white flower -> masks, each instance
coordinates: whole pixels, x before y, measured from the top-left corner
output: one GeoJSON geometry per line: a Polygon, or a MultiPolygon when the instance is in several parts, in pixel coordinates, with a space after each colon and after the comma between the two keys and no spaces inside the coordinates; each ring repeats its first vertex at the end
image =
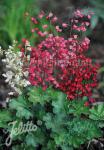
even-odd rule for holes
{"type": "MultiPolygon", "coordinates": [[[[15,46],[16,42],[14,40],[13,46],[9,46],[9,49],[5,51],[5,54],[6,58],[1,61],[4,62],[6,64],[7,72],[4,74],[2,75],[6,78],[5,82],[8,82],[11,87],[18,93],[21,94],[21,90],[25,87],[29,85],[31,83],[25,78],[27,78],[29,73],[28,72],[28,71],[23,72],[22,67],[23,69],[24,64],[21,55],[22,57],[22,53],[20,52],[16,52],[15,50],[15,46]]],[[[30,48],[30,44],[28,41],[26,44],[27,47],[25,48],[30,48]]],[[[28,59],[29,61],[30,57],[28,54],[28,59]]]]}
{"type": "Polygon", "coordinates": [[[0,55],[3,55],[3,53],[4,49],[3,51],[0,45],[0,55]]]}
{"type": "Polygon", "coordinates": [[[9,92],[8,95],[14,95],[14,92],[9,92]]]}
{"type": "Polygon", "coordinates": [[[23,73],[25,77],[28,77],[29,73],[30,72],[26,71],[23,73]]]}
{"type": "Polygon", "coordinates": [[[7,96],[6,101],[7,104],[10,100],[7,96]]]}
{"type": "Polygon", "coordinates": [[[30,58],[30,55],[27,55],[27,59],[29,62],[30,58]]]}
{"type": "Polygon", "coordinates": [[[6,74],[1,74],[8,79],[5,80],[5,82],[9,82],[12,78],[14,74],[12,71],[7,71],[6,74]]]}

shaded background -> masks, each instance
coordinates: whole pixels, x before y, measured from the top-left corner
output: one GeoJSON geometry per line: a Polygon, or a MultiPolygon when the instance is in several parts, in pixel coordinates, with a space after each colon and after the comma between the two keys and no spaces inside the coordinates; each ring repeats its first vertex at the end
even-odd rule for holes
{"type": "MultiPolygon", "coordinates": [[[[86,33],[89,38],[90,38],[91,42],[90,50],[87,54],[101,64],[101,68],[99,72],[100,72],[98,76],[99,84],[98,88],[94,90],[93,95],[98,101],[104,101],[104,66],[104,16],[104,0],[53,0],[4,0],[0,0],[0,44],[4,49],[8,48],[8,45],[12,44],[13,39],[20,41],[21,41],[21,38],[29,38],[30,36],[30,30],[31,26],[28,15],[29,16],[35,16],[40,10],[44,10],[46,13],[51,11],[59,17],[63,19],[65,19],[69,17],[75,9],[79,8],[84,9],[84,10],[89,9],[94,12],[94,14],[91,21],[91,29],[86,33]]],[[[2,76],[2,73],[5,72],[5,68],[0,59],[0,103],[1,107],[5,107],[5,99],[10,88],[7,84],[6,85],[2,76]]]]}

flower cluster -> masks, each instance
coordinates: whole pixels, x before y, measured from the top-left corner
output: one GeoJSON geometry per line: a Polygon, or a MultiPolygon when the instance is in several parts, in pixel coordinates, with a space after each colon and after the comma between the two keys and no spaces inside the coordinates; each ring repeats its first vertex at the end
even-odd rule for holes
{"type": "MultiPolygon", "coordinates": [[[[68,99],[73,99],[84,96],[91,96],[92,92],[92,89],[97,86],[97,79],[96,81],[97,71],[99,66],[97,64],[93,65],[92,60],[89,58],[85,56],[85,52],[87,51],[89,47],[90,41],[86,36],[82,39],[81,39],[78,33],[74,33],[71,35],[66,39],[65,38],[61,36],[57,36],[58,32],[62,32],[64,27],[65,28],[70,28],[70,26],[68,23],[62,22],[62,25],[58,26],[57,23],[58,18],[51,13],[46,17],[46,19],[50,19],[52,26],[55,26],[55,30],[56,30],[54,34],[51,30],[47,30],[47,28],[49,28],[47,24],[43,25],[44,32],[40,31],[39,28],[34,28],[34,32],[36,32],[40,37],[44,37],[46,38],[37,45],[38,46],[32,47],[30,63],[29,70],[29,81],[30,81],[32,85],[38,86],[39,85],[43,87],[43,89],[46,89],[49,85],[53,85],[54,87],[59,89],[66,93],[68,97],[68,99]]],[[[88,15],[84,15],[84,13],[79,10],[77,10],[74,14],[73,18],[70,19],[71,25],[72,32],[76,30],[80,32],[85,32],[90,24],[90,21],[91,15],[87,14],[88,15]]],[[[32,21],[35,25],[39,23],[39,19],[35,18],[32,18],[32,21]]],[[[38,16],[42,16],[39,18],[42,19],[46,15],[43,13],[38,16]]]]}
{"type": "Polygon", "coordinates": [[[91,15],[83,15],[85,14],[78,9],[74,14],[73,18],[69,18],[68,22],[60,22],[60,25],[58,25],[58,18],[51,13],[47,15],[43,12],[40,13],[37,18],[32,17],[31,20],[33,23],[32,34],[38,35],[40,39],[37,44],[31,46],[27,39],[22,39],[22,45],[20,46],[21,52],[17,52],[15,53],[12,51],[13,47],[10,47],[8,51],[5,53],[7,58],[2,61],[6,62],[6,67],[9,69],[6,74],[2,75],[7,78],[6,80],[19,94],[21,88],[28,86],[31,82],[31,85],[36,86],[42,86],[44,90],[50,85],[62,91],[67,94],[68,99],[75,99],[81,97],[86,96],[90,97],[92,93],[92,89],[97,86],[97,79],[96,81],[98,67],[100,67],[96,64],[94,65],[92,61],[89,57],[86,57],[85,53],[89,48],[90,40],[86,37],[81,38],[79,32],[85,32],[90,25],[90,21],[91,15]],[[62,35],[63,30],[69,31],[69,34],[67,38],[62,35]],[[39,23],[43,23],[40,28],[39,23]],[[45,20],[46,21],[42,21],[42,19],[45,20]],[[69,23],[70,20],[70,25],[69,23]]]}
{"type": "Polygon", "coordinates": [[[80,31],[84,32],[88,29],[86,28],[90,26],[90,22],[89,21],[93,13],[91,12],[87,13],[89,14],[84,15],[84,12],[79,10],[78,10],[74,12],[74,18],[71,20],[72,24],[72,29],[80,32],[80,31]]]}
{"type": "MultiPolygon", "coordinates": [[[[15,49],[16,42],[14,40],[13,46],[9,46],[9,49],[7,51],[3,51],[5,52],[5,57],[7,58],[1,60],[6,64],[6,68],[7,72],[5,74],[1,74],[6,78],[5,82],[9,83],[9,84],[15,91],[16,92],[20,94],[21,94],[21,92],[22,88],[27,86],[31,83],[26,79],[28,75],[28,72],[27,71],[23,71],[23,65],[24,67],[21,57],[22,53],[20,52],[16,52],[15,49]]],[[[8,93],[11,94],[13,94],[13,92],[8,93]]]]}
{"type": "Polygon", "coordinates": [[[93,87],[96,87],[97,83],[96,77],[98,66],[92,64],[92,60],[84,55],[84,50],[88,49],[89,45],[89,41],[86,37],[79,45],[78,41],[75,36],[74,36],[67,40],[62,37],[56,36],[52,36],[54,37],[49,37],[38,45],[38,46],[34,48],[35,47],[32,48],[30,64],[29,71],[30,75],[29,76],[29,81],[30,81],[32,85],[41,85],[45,89],[49,86],[47,85],[52,85],[56,88],[58,88],[67,94],[69,99],[74,99],[78,97],[87,96],[91,96],[93,87]]]}

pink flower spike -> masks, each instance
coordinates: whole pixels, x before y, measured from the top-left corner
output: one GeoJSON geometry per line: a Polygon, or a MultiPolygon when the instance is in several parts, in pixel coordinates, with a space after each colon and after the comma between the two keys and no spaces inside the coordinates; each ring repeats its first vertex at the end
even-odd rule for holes
{"type": "Polygon", "coordinates": [[[53,13],[51,11],[46,18],[47,19],[49,19],[53,17],[53,13]]]}
{"type": "Polygon", "coordinates": [[[44,34],[40,31],[38,31],[38,35],[42,37],[44,37],[44,34]]]}
{"type": "Polygon", "coordinates": [[[31,20],[34,24],[38,24],[38,21],[33,17],[32,16],[31,20]]]}
{"type": "Polygon", "coordinates": [[[78,27],[79,26],[73,25],[72,29],[73,27],[73,30],[79,30],[78,27]]]}
{"type": "Polygon", "coordinates": [[[72,36],[76,39],[77,39],[78,35],[76,35],[72,36]]]}
{"type": "Polygon", "coordinates": [[[35,29],[32,29],[31,32],[34,33],[35,31],[35,29]]]}
{"type": "Polygon", "coordinates": [[[35,31],[38,31],[40,29],[36,28],[35,27],[35,31]]]}
{"type": "Polygon", "coordinates": [[[31,21],[34,21],[35,18],[34,19],[32,16],[31,21]]]}
{"type": "Polygon", "coordinates": [[[28,42],[27,41],[27,39],[23,38],[22,41],[24,43],[28,42]]]}
{"type": "Polygon", "coordinates": [[[86,30],[85,26],[81,26],[80,29],[81,31],[85,32],[86,30]]]}
{"type": "Polygon", "coordinates": [[[74,12],[74,16],[77,17],[83,18],[82,17],[84,16],[80,10],[78,10],[74,12]]]}
{"type": "Polygon", "coordinates": [[[78,23],[78,20],[74,20],[75,23],[78,23]]]}
{"type": "Polygon", "coordinates": [[[58,32],[62,32],[62,29],[59,28],[59,26],[56,26],[57,33],[58,32]]]}
{"type": "Polygon", "coordinates": [[[91,43],[90,42],[89,38],[85,37],[85,39],[84,39],[87,44],[91,43]]]}
{"type": "Polygon", "coordinates": [[[55,16],[56,17],[52,18],[52,23],[54,23],[59,19],[55,16]]]}
{"type": "Polygon", "coordinates": [[[45,31],[46,32],[43,32],[39,31],[38,34],[39,36],[44,37],[49,33],[45,31]]]}
{"type": "Polygon", "coordinates": [[[65,28],[69,27],[68,26],[68,24],[64,23],[62,23],[62,26],[65,28]]]}
{"type": "Polygon", "coordinates": [[[49,26],[46,24],[42,26],[43,28],[44,29],[45,29],[49,26]]]}
{"type": "Polygon", "coordinates": [[[91,24],[89,22],[85,22],[85,25],[88,26],[91,24]]]}
{"type": "Polygon", "coordinates": [[[87,19],[91,19],[91,15],[86,16],[89,18],[87,19]]]}
{"type": "Polygon", "coordinates": [[[45,15],[43,11],[41,12],[40,13],[38,16],[41,20],[44,16],[45,15]]]}

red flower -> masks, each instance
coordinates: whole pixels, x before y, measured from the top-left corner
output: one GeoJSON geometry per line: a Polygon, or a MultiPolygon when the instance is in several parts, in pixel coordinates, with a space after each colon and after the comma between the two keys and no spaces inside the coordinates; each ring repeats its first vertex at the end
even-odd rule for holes
{"type": "Polygon", "coordinates": [[[89,42],[90,41],[84,43],[84,41],[83,40],[77,48],[77,43],[78,41],[73,38],[71,43],[69,40],[66,40],[62,37],[48,37],[48,38],[40,43],[37,47],[38,48],[33,48],[31,54],[31,58],[29,70],[30,74],[30,81],[33,86],[35,80],[35,84],[43,86],[44,84],[46,85],[50,85],[50,84],[57,88],[58,88],[67,94],[69,99],[73,99],[77,97],[87,96],[91,96],[92,90],[92,88],[96,86],[97,85],[96,78],[97,70],[98,66],[97,65],[93,65],[91,59],[84,56],[83,51],[88,48],[89,42]],[[70,51],[69,45],[72,45],[71,44],[73,45],[70,51]],[[80,51],[80,46],[82,47],[82,51],[80,51]],[[41,81],[39,77],[43,78],[42,79],[41,81]],[[34,81],[32,77],[33,77],[34,74],[34,81]]]}
{"type": "Polygon", "coordinates": [[[89,102],[85,102],[84,106],[88,107],[90,105],[89,102]]]}
{"type": "MultiPolygon", "coordinates": [[[[86,37],[81,40],[80,41],[79,35],[75,34],[74,36],[74,34],[69,37],[65,39],[64,37],[55,35],[49,31],[49,33],[46,31],[41,31],[36,27],[33,29],[36,31],[39,36],[45,38],[36,46],[31,48],[31,55],[29,67],[29,81],[30,81],[32,85],[38,86],[42,86],[44,90],[50,85],[51,85],[55,88],[57,88],[66,93],[69,99],[74,99],[79,97],[88,96],[90,97],[92,93],[92,89],[97,86],[97,82],[96,78],[97,74],[97,71],[99,67],[97,64],[93,64],[91,59],[85,56],[84,52],[88,50],[89,48],[90,40],[86,37]]],[[[89,24],[89,22],[84,21],[80,22],[79,18],[87,17],[89,16],[84,16],[78,9],[74,15],[74,19],[71,20],[72,24],[73,24],[72,29],[84,32],[89,24]]],[[[47,18],[51,20],[57,20],[57,18],[53,16],[54,15],[50,13],[47,18]]],[[[62,31],[61,27],[55,25],[57,33],[62,31]]],[[[67,23],[62,23],[62,25],[66,28],[68,27],[67,23]]],[[[32,22],[36,24],[36,19],[32,17],[32,22]]],[[[47,24],[43,25],[44,30],[47,29],[47,24]]],[[[85,104],[86,106],[90,103],[86,102],[85,104]]],[[[44,16],[41,14],[40,18],[44,16]]]]}

